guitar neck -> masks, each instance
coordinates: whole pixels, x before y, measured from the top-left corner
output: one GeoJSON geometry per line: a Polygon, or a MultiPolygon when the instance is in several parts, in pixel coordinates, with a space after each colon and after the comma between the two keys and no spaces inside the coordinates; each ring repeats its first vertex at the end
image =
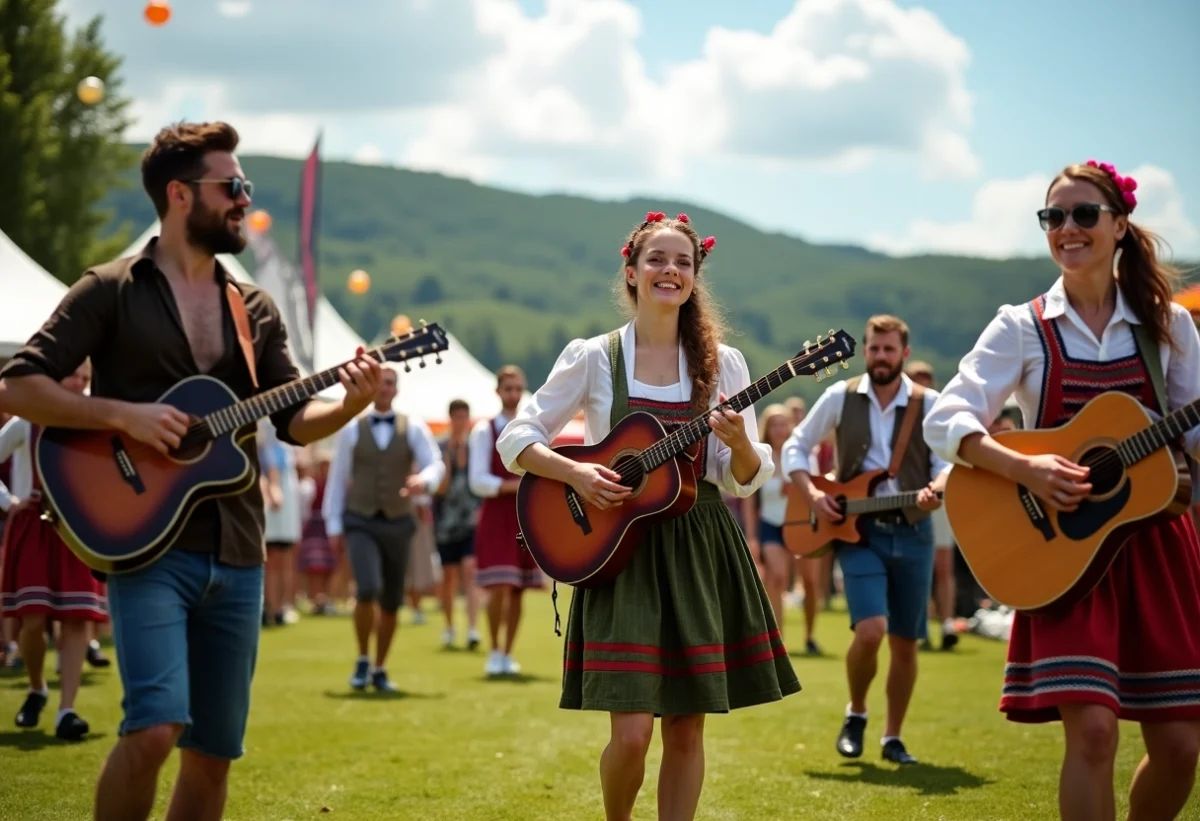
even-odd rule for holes
{"type": "Polygon", "coordinates": [[[877,513],[902,509],[916,504],[919,491],[910,491],[896,494],[849,500],[844,505],[844,509],[847,514],[854,515],[877,513]]]}
{"type": "Polygon", "coordinates": [[[1139,432],[1124,439],[1116,448],[1124,465],[1128,467],[1142,460],[1178,439],[1193,428],[1200,424],[1200,399],[1176,410],[1139,432]]]}
{"type": "MultiPolygon", "coordinates": [[[[693,419],[641,454],[639,458],[643,470],[650,471],[685,451],[689,447],[702,439],[710,431],[707,413],[693,419]]],[[[715,408],[712,412],[728,409],[740,412],[796,376],[797,372],[792,359],[715,408]]]]}

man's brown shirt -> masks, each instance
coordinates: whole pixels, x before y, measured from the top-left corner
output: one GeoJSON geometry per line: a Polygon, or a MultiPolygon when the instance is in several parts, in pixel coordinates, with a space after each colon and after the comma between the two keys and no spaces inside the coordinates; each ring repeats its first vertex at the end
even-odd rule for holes
{"type": "MultiPolygon", "coordinates": [[[[171,288],[152,256],[157,237],[140,253],[90,269],[71,287],[49,319],[0,372],[0,378],[42,374],[58,382],[75,371],[89,356],[92,362],[92,396],[142,403],[154,403],[179,381],[199,374],[171,288]]],[[[255,355],[260,393],[301,377],[288,352],[286,327],[272,298],[256,286],[234,281],[218,261],[214,273],[222,289],[224,354],[207,375],[220,380],[242,400],[255,394],[224,289],[233,280],[244,298],[255,355]]],[[[256,566],[264,563],[264,503],[257,481],[246,492],[200,503],[176,540],[175,547],[196,552],[215,553],[222,562],[236,566],[256,566]]],[[[288,433],[288,426],[302,404],[270,416],[281,441],[299,445],[288,433]]],[[[257,448],[251,440],[248,454],[254,471],[259,471],[257,448]]],[[[236,433],[240,437],[254,430],[251,426],[236,433]]]]}

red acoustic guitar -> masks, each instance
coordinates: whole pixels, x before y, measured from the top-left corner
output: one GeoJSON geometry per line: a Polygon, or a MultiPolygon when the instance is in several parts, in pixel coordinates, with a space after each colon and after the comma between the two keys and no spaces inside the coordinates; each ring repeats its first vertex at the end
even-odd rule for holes
{"type": "MultiPolygon", "coordinates": [[[[556,581],[582,588],[597,587],[611,583],[626,565],[642,539],[645,528],[659,518],[678,517],[692,508],[696,497],[696,479],[686,451],[710,432],[707,412],[668,435],[656,417],[646,412],[631,412],[601,441],[593,445],[563,445],[553,450],[575,461],[605,465],[621,476],[621,483],[634,491],[620,506],[605,511],[587,504],[569,484],[528,473],[521,478],[516,498],[520,536],[545,574],[556,581]]],[[[798,375],[832,375],[831,366],[838,364],[848,368],[847,360],[854,354],[855,340],[843,331],[830,331],[829,338],[820,338],[772,372],[717,407],[739,412],[798,375]]]]}

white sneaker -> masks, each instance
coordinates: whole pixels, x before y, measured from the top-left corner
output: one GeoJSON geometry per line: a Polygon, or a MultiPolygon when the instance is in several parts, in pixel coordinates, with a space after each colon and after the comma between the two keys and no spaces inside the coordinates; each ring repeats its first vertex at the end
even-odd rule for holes
{"type": "Polygon", "coordinates": [[[489,653],[485,666],[485,673],[490,676],[503,675],[506,669],[505,656],[499,650],[494,650],[489,653]]]}
{"type": "Polygon", "coordinates": [[[477,629],[468,629],[467,638],[467,649],[471,651],[476,650],[481,642],[481,637],[477,629]]]}
{"type": "Polygon", "coordinates": [[[505,675],[516,675],[520,673],[521,669],[520,664],[513,659],[510,655],[506,655],[502,657],[503,659],[503,671],[505,675]]]}
{"type": "Polygon", "coordinates": [[[442,633],[442,646],[447,649],[453,645],[455,638],[455,634],[453,628],[447,626],[442,633]]]}

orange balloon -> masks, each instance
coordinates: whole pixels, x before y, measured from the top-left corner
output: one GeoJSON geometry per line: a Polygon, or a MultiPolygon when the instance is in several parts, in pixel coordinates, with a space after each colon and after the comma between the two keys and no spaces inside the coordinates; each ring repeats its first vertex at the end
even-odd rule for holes
{"type": "Polygon", "coordinates": [[[411,320],[406,315],[400,314],[393,318],[391,325],[391,331],[394,336],[400,336],[409,332],[413,328],[411,320]]]}
{"type": "Polygon", "coordinates": [[[249,228],[258,233],[265,233],[271,226],[272,220],[269,214],[265,211],[260,209],[252,212],[248,215],[247,220],[249,228]]]}
{"type": "Polygon", "coordinates": [[[370,277],[364,270],[355,270],[350,275],[348,281],[348,287],[351,292],[355,294],[364,294],[370,289],[370,277]]]}
{"type": "Polygon", "coordinates": [[[171,9],[167,0],[149,0],[144,9],[144,17],[151,25],[160,26],[164,24],[170,19],[171,13],[171,9]]]}

